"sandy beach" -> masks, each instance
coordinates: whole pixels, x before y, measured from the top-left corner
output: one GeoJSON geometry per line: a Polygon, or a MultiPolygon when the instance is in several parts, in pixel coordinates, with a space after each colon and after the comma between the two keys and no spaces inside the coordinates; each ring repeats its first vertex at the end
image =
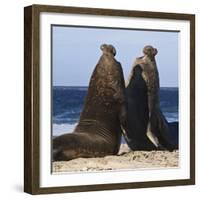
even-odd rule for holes
{"type": "Polygon", "coordinates": [[[140,169],[151,168],[169,168],[178,167],[179,161],[179,152],[177,151],[170,152],[168,151],[131,151],[126,144],[122,144],[119,151],[118,155],[114,156],[108,156],[101,158],[80,158],[69,161],[65,161],[53,162],[53,172],[55,173],[59,172],[88,171],[97,171],[127,169],[135,169],[142,168],[140,169]]]}

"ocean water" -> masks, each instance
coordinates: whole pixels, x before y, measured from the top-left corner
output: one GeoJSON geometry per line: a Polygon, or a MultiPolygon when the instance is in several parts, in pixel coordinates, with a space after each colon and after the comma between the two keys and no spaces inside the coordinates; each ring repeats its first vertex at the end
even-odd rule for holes
{"type": "MultiPolygon", "coordinates": [[[[53,104],[52,109],[53,117],[52,122],[53,120],[53,136],[57,136],[61,134],[66,133],[72,132],[77,123],[79,119],[80,113],[82,109],[84,101],[84,99],[87,93],[87,87],[80,87],[58,86],[54,86],[53,89],[53,104]]],[[[174,122],[178,121],[178,88],[169,88],[165,87],[160,89],[160,105],[163,112],[163,113],[168,121],[169,122],[174,122]]]]}

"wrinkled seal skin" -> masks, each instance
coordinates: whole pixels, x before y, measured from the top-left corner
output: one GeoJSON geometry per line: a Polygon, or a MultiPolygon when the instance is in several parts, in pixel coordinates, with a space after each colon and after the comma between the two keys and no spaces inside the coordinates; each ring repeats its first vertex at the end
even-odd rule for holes
{"type": "Polygon", "coordinates": [[[124,78],[121,64],[114,58],[116,51],[113,46],[104,44],[100,47],[103,53],[94,70],[90,80],[88,91],[80,118],[80,120],[73,133],[61,135],[53,140],[53,161],[64,160],[70,160],[76,158],[83,157],[87,158],[92,157],[102,157],[108,155],[113,155],[117,154],[119,150],[122,132],[120,124],[126,125],[126,117],[125,88],[124,78]]]}
{"type": "Polygon", "coordinates": [[[129,146],[133,150],[161,150],[165,149],[170,150],[176,149],[178,145],[177,142],[172,142],[171,131],[178,132],[178,124],[172,124],[170,128],[168,123],[161,111],[160,106],[160,93],[159,76],[155,59],[155,55],[157,54],[157,50],[151,46],[145,46],[143,50],[144,56],[137,58],[133,66],[128,82],[126,86],[126,93],[128,104],[128,130],[126,140],[129,146]]]}

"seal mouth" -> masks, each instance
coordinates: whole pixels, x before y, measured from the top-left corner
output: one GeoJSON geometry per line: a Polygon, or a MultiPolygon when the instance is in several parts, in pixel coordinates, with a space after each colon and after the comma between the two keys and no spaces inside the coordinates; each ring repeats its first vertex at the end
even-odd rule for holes
{"type": "Polygon", "coordinates": [[[153,53],[154,56],[157,55],[158,51],[155,47],[154,50],[154,55],[153,53]]]}
{"type": "Polygon", "coordinates": [[[137,58],[140,59],[141,59],[145,56],[141,56],[139,57],[137,58]]]}

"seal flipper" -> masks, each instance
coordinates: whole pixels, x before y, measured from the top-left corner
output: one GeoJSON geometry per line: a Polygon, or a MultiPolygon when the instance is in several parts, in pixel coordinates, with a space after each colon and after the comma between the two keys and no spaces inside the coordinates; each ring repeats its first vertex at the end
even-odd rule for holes
{"type": "Polygon", "coordinates": [[[169,124],[160,110],[155,110],[153,114],[152,112],[152,116],[150,120],[151,124],[152,124],[151,131],[156,134],[157,137],[161,146],[166,147],[164,148],[170,151],[171,151],[177,148],[176,147],[173,143],[173,142],[170,137],[171,133],[170,132],[169,124]]]}
{"type": "Polygon", "coordinates": [[[157,148],[161,147],[163,145],[160,144],[158,139],[155,135],[155,133],[154,135],[152,131],[151,130],[151,125],[149,121],[147,128],[147,133],[146,134],[149,139],[156,147],[157,148]]]}
{"type": "Polygon", "coordinates": [[[179,126],[178,122],[170,122],[169,124],[168,122],[169,130],[169,135],[170,133],[169,138],[170,142],[173,144],[175,149],[178,149],[179,147],[179,126]]]}
{"type": "Polygon", "coordinates": [[[56,161],[68,161],[76,158],[85,157],[90,157],[94,154],[92,151],[88,151],[88,149],[93,149],[90,147],[94,144],[91,144],[89,138],[88,140],[87,134],[82,135],[84,134],[74,133],[76,132],[72,133],[66,134],[56,137],[53,141],[53,160],[56,161]]]}
{"type": "Polygon", "coordinates": [[[53,161],[60,161],[64,160],[67,161],[72,159],[76,157],[77,157],[78,152],[77,145],[77,135],[73,133],[68,133],[70,134],[65,134],[54,138],[53,143],[53,161]]]}

